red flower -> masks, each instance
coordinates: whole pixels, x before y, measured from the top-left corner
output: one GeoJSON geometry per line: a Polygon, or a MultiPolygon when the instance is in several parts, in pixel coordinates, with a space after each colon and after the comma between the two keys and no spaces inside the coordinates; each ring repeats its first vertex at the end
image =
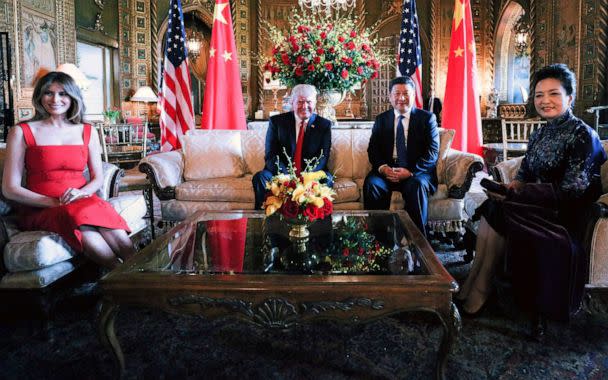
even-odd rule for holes
{"type": "Polygon", "coordinates": [[[321,59],[320,57],[316,56],[313,58],[314,63],[320,63],[321,59]]]}
{"type": "Polygon", "coordinates": [[[321,46],[322,43],[321,40],[316,40],[315,42],[316,46],[321,46]]]}
{"type": "Polygon", "coordinates": [[[298,214],[299,208],[298,204],[290,199],[289,199],[281,206],[280,210],[281,214],[287,218],[296,218],[298,214]]]}
{"type": "Polygon", "coordinates": [[[353,41],[349,41],[349,42],[345,44],[345,48],[349,50],[354,50],[356,46],[354,42],[353,41]]]}
{"type": "Polygon", "coordinates": [[[315,66],[313,64],[309,64],[307,68],[309,72],[310,71],[311,72],[315,70],[315,66]]]}
{"type": "Polygon", "coordinates": [[[374,79],[378,77],[378,72],[374,71],[371,76],[371,79],[374,79]]]}
{"type": "Polygon", "coordinates": [[[322,208],[323,213],[323,217],[327,216],[332,214],[333,210],[333,204],[328,198],[324,198],[324,204],[322,208]]]}
{"type": "Polygon", "coordinates": [[[289,183],[289,187],[292,189],[295,189],[297,186],[297,184],[295,180],[291,180],[289,183]]]}
{"type": "Polygon", "coordinates": [[[362,75],[364,71],[362,66],[358,66],[357,69],[357,73],[360,75],[362,75]]]}
{"type": "Polygon", "coordinates": [[[329,48],[329,52],[333,54],[335,52],[335,48],[333,46],[329,48]]]}
{"type": "Polygon", "coordinates": [[[342,254],[344,257],[348,257],[350,253],[349,249],[350,248],[347,247],[343,248],[342,253],[342,254]]]}
{"type": "Polygon", "coordinates": [[[325,66],[326,70],[331,71],[333,70],[333,64],[329,63],[326,63],[325,66]]]}
{"type": "Polygon", "coordinates": [[[338,41],[342,43],[343,41],[344,43],[345,39],[343,36],[339,36],[338,39],[338,41]]]}
{"type": "Polygon", "coordinates": [[[352,65],[353,61],[353,59],[349,57],[344,57],[340,60],[343,62],[349,65],[352,65]]]}
{"type": "Polygon", "coordinates": [[[356,31],[352,30],[350,33],[350,37],[353,38],[355,38],[357,35],[356,31]]]}
{"type": "Polygon", "coordinates": [[[364,250],[362,247],[359,247],[358,251],[358,255],[361,256],[363,255],[365,251],[364,250]]]}
{"type": "Polygon", "coordinates": [[[333,29],[333,23],[332,25],[331,23],[327,25],[327,30],[330,31],[333,29]]]}
{"type": "Polygon", "coordinates": [[[312,46],[310,44],[306,43],[303,45],[303,49],[307,50],[311,48],[312,46]]]}
{"type": "Polygon", "coordinates": [[[284,53],[281,55],[281,59],[283,63],[283,64],[288,65],[292,64],[291,63],[289,57],[286,53],[284,53]]]}
{"type": "Polygon", "coordinates": [[[349,75],[348,70],[344,69],[343,68],[341,72],[341,76],[343,79],[347,79],[349,75]]]}
{"type": "Polygon", "coordinates": [[[297,67],[295,70],[295,75],[299,77],[303,75],[303,71],[301,67],[297,67]]]}
{"type": "Polygon", "coordinates": [[[326,39],[327,35],[327,33],[325,32],[321,32],[320,35],[321,39],[326,39]]]}
{"type": "Polygon", "coordinates": [[[274,47],[272,50],[272,55],[276,54],[278,51],[279,50],[278,47],[274,47]]]}
{"type": "Polygon", "coordinates": [[[361,49],[367,52],[371,51],[370,50],[370,47],[366,44],[362,44],[361,49]]]}
{"type": "Polygon", "coordinates": [[[297,64],[301,64],[304,63],[304,57],[300,55],[298,57],[297,55],[296,62],[297,64]]]}
{"type": "Polygon", "coordinates": [[[316,50],[316,53],[319,55],[321,55],[325,53],[325,50],[322,48],[320,48],[316,50]]]}
{"type": "Polygon", "coordinates": [[[303,214],[306,217],[311,221],[321,218],[323,216],[321,215],[322,211],[321,208],[317,207],[312,204],[308,204],[306,208],[304,209],[303,214]]]}
{"type": "Polygon", "coordinates": [[[298,52],[299,50],[299,45],[298,47],[297,43],[293,42],[292,43],[291,47],[293,52],[298,52]]]}

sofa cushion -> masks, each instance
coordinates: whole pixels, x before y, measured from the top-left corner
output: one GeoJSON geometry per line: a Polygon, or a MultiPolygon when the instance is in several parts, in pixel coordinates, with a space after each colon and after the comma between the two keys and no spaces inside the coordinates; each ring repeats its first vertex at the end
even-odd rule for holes
{"type": "Polygon", "coordinates": [[[358,201],[360,197],[360,193],[359,188],[355,182],[348,178],[337,178],[334,184],[333,188],[336,193],[334,203],[342,203],[349,202],[358,201]]]}
{"type": "Polygon", "coordinates": [[[371,164],[370,164],[367,151],[371,134],[371,129],[356,129],[352,131],[352,164],[353,172],[352,179],[364,179],[371,169],[371,164]]]}
{"type": "Polygon", "coordinates": [[[146,222],[145,217],[147,213],[147,208],[144,196],[140,194],[127,194],[109,199],[109,202],[123,219],[124,219],[131,230],[131,234],[137,232],[146,227],[146,222]]]}
{"type": "Polygon", "coordinates": [[[439,133],[440,143],[439,154],[436,169],[439,183],[445,183],[445,162],[455,134],[455,130],[449,129],[439,128],[439,133]]]}
{"type": "Polygon", "coordinates": [[[249,130],[241,132],[241,138],[243,157],[245,165],[245,173],[254,174],[260,171],[264,168],[265,164],[264,158],[265,154],[265,147],[266,129],[260,130],[249,130]]]}
{"type": "Polygon", "coordinates": [[[0,282],[0,288],[9,289],[18,288],[20,289],[25,288],[29,289],[38,288],[43,288],[72,272],[75,268],[75,265],[70,261],[65,261],[40,269],[28,271],[24,271],[13,273],[8,273],[3,276],[0,282]]]}
{"type": "Polygon", "coordinates": [[[254,202],[254,193],[252,183],[252,175],[246,175],[243,177],[230,177],[184,182],[176,187],[176,199],[182,201],[219,202],[254,202]]]}
{"type": "Polygon", "coordinates": [[[4,248],[4,262],[6,269],[10,272],[15,272],[33,270],[43,268],[74,257],[74,252],[70,246],[57,234],[44,231],[26,231],[17,234],[11,238],[4,248]]]}
{"type": "Polygon", "coordinates": [[[185,160],[184,171],[184,177],[187,181],[226,177],[238,177],[244,174],[241,144],[241,131],[221,130],[212,130],[208,131],[204,131],[194,134],[190,133],[183,137],[182,141],[185,160]]]}
{"type": "Polygon", "coordinates": [[[353,172],[352,147],[351,135],[352,135],[350,130],[342,130],[337,129],[332,130],[331,139],[331,148],[328,166],[330,172],[338,178],[352,178],[353,172]]]}

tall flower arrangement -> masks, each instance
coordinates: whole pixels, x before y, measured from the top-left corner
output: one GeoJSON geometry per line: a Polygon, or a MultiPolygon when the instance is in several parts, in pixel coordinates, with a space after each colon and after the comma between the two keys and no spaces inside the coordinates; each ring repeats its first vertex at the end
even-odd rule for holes
{"type": "Polygon", "coordinates": [[[273,46],[271,58],[265,61],[264,69],[271,72],[274,79],[279,79],[285,86],[292,87],[298,84],[312,84],[319,90],[337,90],[342,91],[351,89],[356,85],[377,77],[380,66],[387,61],[384,53],[375,51],[374,47],[378,39],[372,38],[369,29],[358,30],[357,19],[343,17],[328,19],[316,13],[294,13],[290,18],[288,31],[283,31],[274,26],[267,24],[273,46]]]}

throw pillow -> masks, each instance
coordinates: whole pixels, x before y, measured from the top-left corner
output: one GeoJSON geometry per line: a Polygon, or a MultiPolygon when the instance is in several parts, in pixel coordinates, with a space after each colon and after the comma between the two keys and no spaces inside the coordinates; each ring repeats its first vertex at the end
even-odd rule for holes
{"type": "Polygon", "coordinates": [[[185,161],[184,170],[184,177],[187,181],[194,180],[200,180],[225,177],[241,177],[244,173],[244,167],[242,157],[241,138],[240,131],[218,130],[206,130],[204,131],[198,131],[194,134],[188,133],[182,140],[185,161]]]}

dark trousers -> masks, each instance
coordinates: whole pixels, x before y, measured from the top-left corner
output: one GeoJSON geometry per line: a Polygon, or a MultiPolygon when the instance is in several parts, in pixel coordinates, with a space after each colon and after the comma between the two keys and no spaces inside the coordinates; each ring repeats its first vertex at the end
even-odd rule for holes
{"type": "MultiPolygon", "coordinates": [[[[263,170],[257,173],[253,176],[252,181],[254,191],[255,199],[255,209],[261,209],[266,196],[266,183],[270,181],[273,177],[273,173],[267,169],[263,169],[263,170]]],[[[333,178],[332,174],[326,171],[327,178],[325,183],[330,187],[333,187],[333,178]]]]}
{"type": "Polygon", "coordinates": [[[385,210],[389,209],[392,191],[400,191],[405,203],[404,208],[421,232],[426,236],[426,224],[428,216],[428,197],[436,191],[436,186],[433,184],[431,175],[425,174],[416,175],[398,183],[391,182],[375,172],[370,172],[365,179],[363,191],[364,197],[364,208],[367,210],[385,210]]]}

